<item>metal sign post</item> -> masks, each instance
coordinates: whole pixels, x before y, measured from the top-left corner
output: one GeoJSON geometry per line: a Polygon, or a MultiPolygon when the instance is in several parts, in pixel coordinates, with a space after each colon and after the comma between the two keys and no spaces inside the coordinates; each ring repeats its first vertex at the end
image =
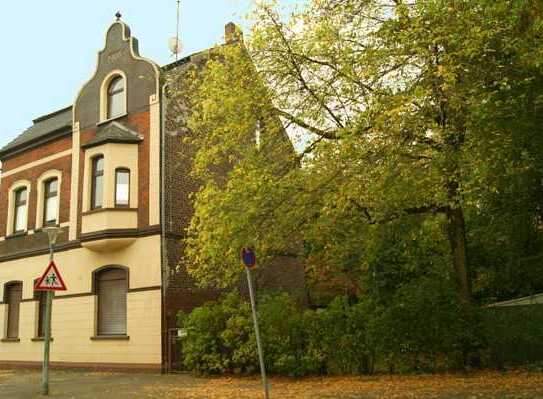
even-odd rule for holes
{"type": "Polygon", "coordinates": [[[46,396],[49,394],[49,365],[50,351],[51,329],[51,321],[52,307],[53,291],[62,290],[66,290],[66,287],[54,262],[54,246],[60,229],[56,227],[51,227],[42,229],[48,234],[49,243],[50,261],[49,265],[42,276],[36,284],[35,289],[38,290],[46,291],[46,302],[44,326],[44,354],[42,374],[42,394],[46,396]]]}
{"type": "Polygon", "coordinates": [[[256,265],[256,257],[253,250],[244,248],[242,250],[241,257],[246,269],[249,290],[251,303],[254,326],[256,338],[258,352],[263,385],[264,389],[265,399],[269,399],[269,392],[262,346],[260,336],[259,327],[256,309],[255,297],[253,288],[251,271],[256,265]]]}
{"type": "MultiPolygon", "coordinates": [[[[44,355],[42,371],[42,394],[47,396],[49,393],[49,366],[50,350],[51,328],[52,301],[53,293],[52,291],[46,291],[46,304],[44,326],[44,355]]],[[[50,261],[53,262],[54,258],[53,245],[50,245],[50,261]]]]}

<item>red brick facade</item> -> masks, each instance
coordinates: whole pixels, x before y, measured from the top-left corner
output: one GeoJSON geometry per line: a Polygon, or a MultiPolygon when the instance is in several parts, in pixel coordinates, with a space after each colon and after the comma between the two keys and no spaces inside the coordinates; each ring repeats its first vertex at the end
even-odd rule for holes
{"type": "Polygon", "coordinates": [[[5,172],[19,167],[34,161],[45,158],[52,155],[55,155],[61,152],[72,149],[72,142],[71,135],[49,142],[32,149],[30,149],[7,159],[3,160],[2,169],[5,172]]]}
{"type": "MultiPolygon", "coordinates": [[[[31,188],[30,195],[28,199],[28,229],[32,230],[36,228],[36,218],[38,197],[37,184],[38,178],[47,171],[54,170],[58,170],[62,172],[62,183],[60,189],[60,223],[64,223],[69,221],[69,216],[71,184],[71,155],[67,155],[43,164],[32,167],[6,177],[2,177],[0,189],[0,202],[7,205],[0,207],[0,236],[5,236],[8,222],[8,207],[7,209],[9,191],[10,187],[19,180],[28,180],[31,184],[31,188]]],[[[45,145],[44,148],[38,148],[21,154],[7,160],[2,167],[5,173],[14,168],[69,149],[66,145],[71,145],[71,139],[61,139],[45,145]]]]}

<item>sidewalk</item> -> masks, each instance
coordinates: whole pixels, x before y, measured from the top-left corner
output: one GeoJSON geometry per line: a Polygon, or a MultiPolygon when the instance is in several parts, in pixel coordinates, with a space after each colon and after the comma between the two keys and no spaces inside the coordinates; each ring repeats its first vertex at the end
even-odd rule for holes
{"type": "MultiPolygon", "coordinates": [[[[461,375],[381,376],[309,378],[297,380],[282,378],[271,378],[270,399],[420,399],[534,399],[543,398],[543,373],[534,373],[512,372],[507,373],[483,372],[467,376],[461,375]]],[[[188,375],[167,375],[102,372],[62,371],[52,370],[51,375],[51,398],[74,399],[137,399],[141,398],[176,399],[259,399],[263,397],[259,379],[255,377],[247,378],[226,377],[220,378],[198,378],[188,375]]],[[[39,371],[17,370],[0,370],[0,398],[19,399],[39,398],[41,375],[39,371]]]]}

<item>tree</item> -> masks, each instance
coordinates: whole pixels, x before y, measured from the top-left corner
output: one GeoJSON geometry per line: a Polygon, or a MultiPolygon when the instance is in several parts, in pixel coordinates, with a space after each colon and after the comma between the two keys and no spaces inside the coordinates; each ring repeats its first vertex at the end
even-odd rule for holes
{"type": "Polygon", "coordinates": [[[328,265],[350,275],[364,273],[364,244],[379,239],[376,227],[393,222],[406,223],[417,217],[443,227],[434,233],[448,242],[451,270],[463,308],[468,313],[472,302],[468,268],[466,216],[481,210],[500,186],[494,166],[505,169],[509,176],[523,175],[527,168],[541,174],[531,154],[541,153],[541,139],[536,140],[537,148],[528,148],[531,138],[540,136],[541,95],[542,29],[541,7],[537,1],[443,0],[313,0],[286,22],[274,4],[260,4],[255,12],[251,40],[217,50],[218,57],[207,63],[205,70],[194,78],[189,101],[193,110],[187,123],[192,133],[185,139],[195,147],[194,175],[202,181],[202,188],[195,198],[195,213],[187,241],[191,272],[204,284],[228,285],[238,276],[238,248],[251,243],[263,258],[280,255],[310,258],[317,274],[328,265]],[[278,117],[297,140],[298,154],[286,149],[284,131],[277,122],[278,117]],[[228,179],[221,179],[216,172],[228,163],[228,179]],[[513,143],[528,155],[519,163],[513,143]],[[255,149],[255,131],[259,131],[261,146],[255,149]],[[510,114],[522,110],[522,115],[510,114]]]}

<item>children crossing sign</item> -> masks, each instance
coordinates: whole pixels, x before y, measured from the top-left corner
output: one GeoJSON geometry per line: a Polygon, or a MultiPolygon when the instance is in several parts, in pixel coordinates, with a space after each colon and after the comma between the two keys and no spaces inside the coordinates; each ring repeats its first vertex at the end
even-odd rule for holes
{"type": "Polygon", "coordinates": [[[65,284],[54,262],[52,260],[46,270],[42,276],[37,282],[35,286],[35,290],[48,291],[66,291],[67,289],[65,284]]]}

